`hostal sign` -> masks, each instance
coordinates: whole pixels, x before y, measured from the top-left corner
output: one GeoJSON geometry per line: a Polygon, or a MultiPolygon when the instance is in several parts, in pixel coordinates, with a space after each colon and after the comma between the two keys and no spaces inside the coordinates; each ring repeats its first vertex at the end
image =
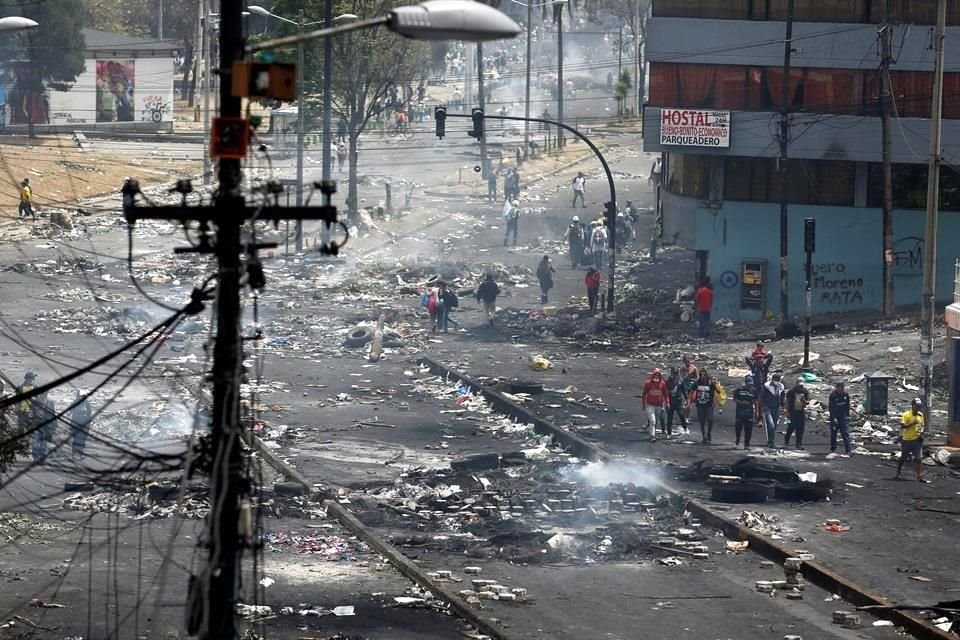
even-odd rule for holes
{"type": "Polygon", "coordinates": [[[730,111],[724,111],[683,109],[668,109],[661,109],[660,145],[694,146],[699,147],[718,147],[727,148],[730,144],[730,111]]]}

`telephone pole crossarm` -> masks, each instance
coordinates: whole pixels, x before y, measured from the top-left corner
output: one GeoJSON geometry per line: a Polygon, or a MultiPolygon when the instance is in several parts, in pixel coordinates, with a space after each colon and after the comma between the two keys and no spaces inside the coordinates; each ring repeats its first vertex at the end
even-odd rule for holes
{"type": "Polygon", "coordinates": [[[247,206],[242,208],[239,213],[236,208],[225,209],[220,207],[182,206],[158,206],[128,207],[124,209],[124,217],[128,223],[132,224],[142,220],[166,220],[180,222],[211,222],[219,224],[228,220],[239,221],[319,220],[332,224],[338,223],[337,207],[329,205],[313,207],[287,207],[273,206],[267,207],[247,206]]]}

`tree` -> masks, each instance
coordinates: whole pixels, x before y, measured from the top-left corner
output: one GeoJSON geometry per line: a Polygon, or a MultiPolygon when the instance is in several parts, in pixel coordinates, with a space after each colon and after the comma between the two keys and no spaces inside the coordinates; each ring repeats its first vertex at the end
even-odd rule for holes
{"type": "Polygon", "coordinates": [[[625,26],[632,39],[636,49],[635,54],[640,72],[637,78],[638,97],[637,112],[639,114],[644,93],[644,72],[643,51],[651,10],[652,0],[601,0],[588,6],[588,11],[597,16],[607,16],[613,18],[616,22],[625,26]]]}
{"type": "MultiPolygon", "coordinates": [[[[403,38],[379,26],[337,36],[333,40],[334,74],[332,80],[332,101],[334,118],[342,119],[347,125],[349,171],[347,205],[350,220],[355,220],[357,211],[357,178],[358,142],[371,120],[380,114],[392,86],[400,87],[426,77],[431,63],[431,47],[426,43],[403,38]]],[[[323,79],[321,73],[312,71],[322,69],[323,41],[310,41],[305,49],[306,71],[305,83],[307,114],[311,118],[320,114],[323,79]]],[[[339,0],[335,15],[354,14],[361,20],[384,15],[392,8],[406,4],[401,0],[339,0]]],[[[297,11],[303,5],[306,22],[322,18],[322,0],[307,0],[301,5],[294,0],[281,0],[273,5],[272,12],[286,18],[296,18],[297,11]]],[[[278,31],[288,34],[294,32],[297,26],[280,22],[278,31]]],[[[277,53],[290,61],[294,52],[288,51],[277,53]]]]}
{"type": "Polygon", "coordinates": [[[614,88],[614,96],[617,101],[618,109],[618,118],[622,121],[624,113],[624,103],[628,95],[632,85],[630,72],[627,70],[622,70],[619,78],[614,88]]]}
{"type": "Polygon", "coordinates": [[[7,60],[19,60],[12,66],[15,75],[12,94],[14,114],[12,118],[22,117],[26,120],[30,137],[34,137],[34,125],[39,116],[46,120],[45,88],[64,90],[74,83],[85,67],[84,54],[85,43],[81,31],[84,10],[81,0],[45,0],[41,2],[23,2],[20,6],[8,5],[4,10],[4,15],[19,15],[36,21],[40,27],[21,33],[17,38],[3,37],[4,50],[1,55],[7,60]]]}

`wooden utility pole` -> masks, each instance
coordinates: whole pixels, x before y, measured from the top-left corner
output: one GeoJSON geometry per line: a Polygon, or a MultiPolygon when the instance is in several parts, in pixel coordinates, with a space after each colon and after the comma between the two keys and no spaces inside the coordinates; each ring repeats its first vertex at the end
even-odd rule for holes
{"type": "Polygon", "coordinates": [[[939,0],[938,5],[937,23],[934,40],[935,54],[935,63],[930,134],[930,152],[928,172],[927,206],[923,253],[923,274],[920,357],[923,384],[922,389],[923,408],[928,427],[931,419],[930,401],[935,313],[938,211],[939,199],[939,184],[941,156],[941,128],[943,88],[944,44],[946,13],[946,0],[939,0]]]}
{"type": "Polygon", "coordinates": [[[779,273],[781,306],[781,325],[785,330],[790,323],[788,278],[789,234],[788,203],[788,170],[789,118],[791,93],[790,92],[790,77],[794,7],[794,0],[788,0],[784,52],[783,75],[781,91],[782,104],[779,131],[779,156],[778,165],[780,189],[780,258],[779,273]]]}
{"type": "Polygon", "coordinates": [[[884,3],[885,12],[878,32],[879,38],[881,89],[880,97],[882,136],[882,169],[883,189],[882,193],[883,243],[883,314],[888,317],[892,316],[895,310],[893,268],[893,208],[892,185],[891,134],[890,112],[892,98],[889,68],[892,61],[891,46],[891,25],[889,21],[889,0],[884,3]]]}
{"type": "MultiPolygon", "coordinates": [[[[476,46],[478,81],[478,93],[479,109],[485,110],[484,76],[483,53],[482,43],[478,42],[476,46]]],[[[489,170],[487,159],[486,128],[484,128],[478,140],[480,147],[480,155],[481,177],[487,178],[489,170]]]]}

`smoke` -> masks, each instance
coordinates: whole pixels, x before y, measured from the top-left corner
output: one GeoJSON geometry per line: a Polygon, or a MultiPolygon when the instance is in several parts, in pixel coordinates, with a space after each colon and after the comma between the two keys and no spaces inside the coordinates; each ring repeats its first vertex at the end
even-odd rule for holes
{"type": "Polygon", "coordinates": [[[564,471],[565,480],[580,482],[588,486],[597,487],[603,487],[612,484],[630,484],[652,488],[657,482],[656,476],[652,473],[649,467],[641,463],[625,462],[606,463],[600,462],[592,462],[582,466],[569,468],[564,471]]]}

